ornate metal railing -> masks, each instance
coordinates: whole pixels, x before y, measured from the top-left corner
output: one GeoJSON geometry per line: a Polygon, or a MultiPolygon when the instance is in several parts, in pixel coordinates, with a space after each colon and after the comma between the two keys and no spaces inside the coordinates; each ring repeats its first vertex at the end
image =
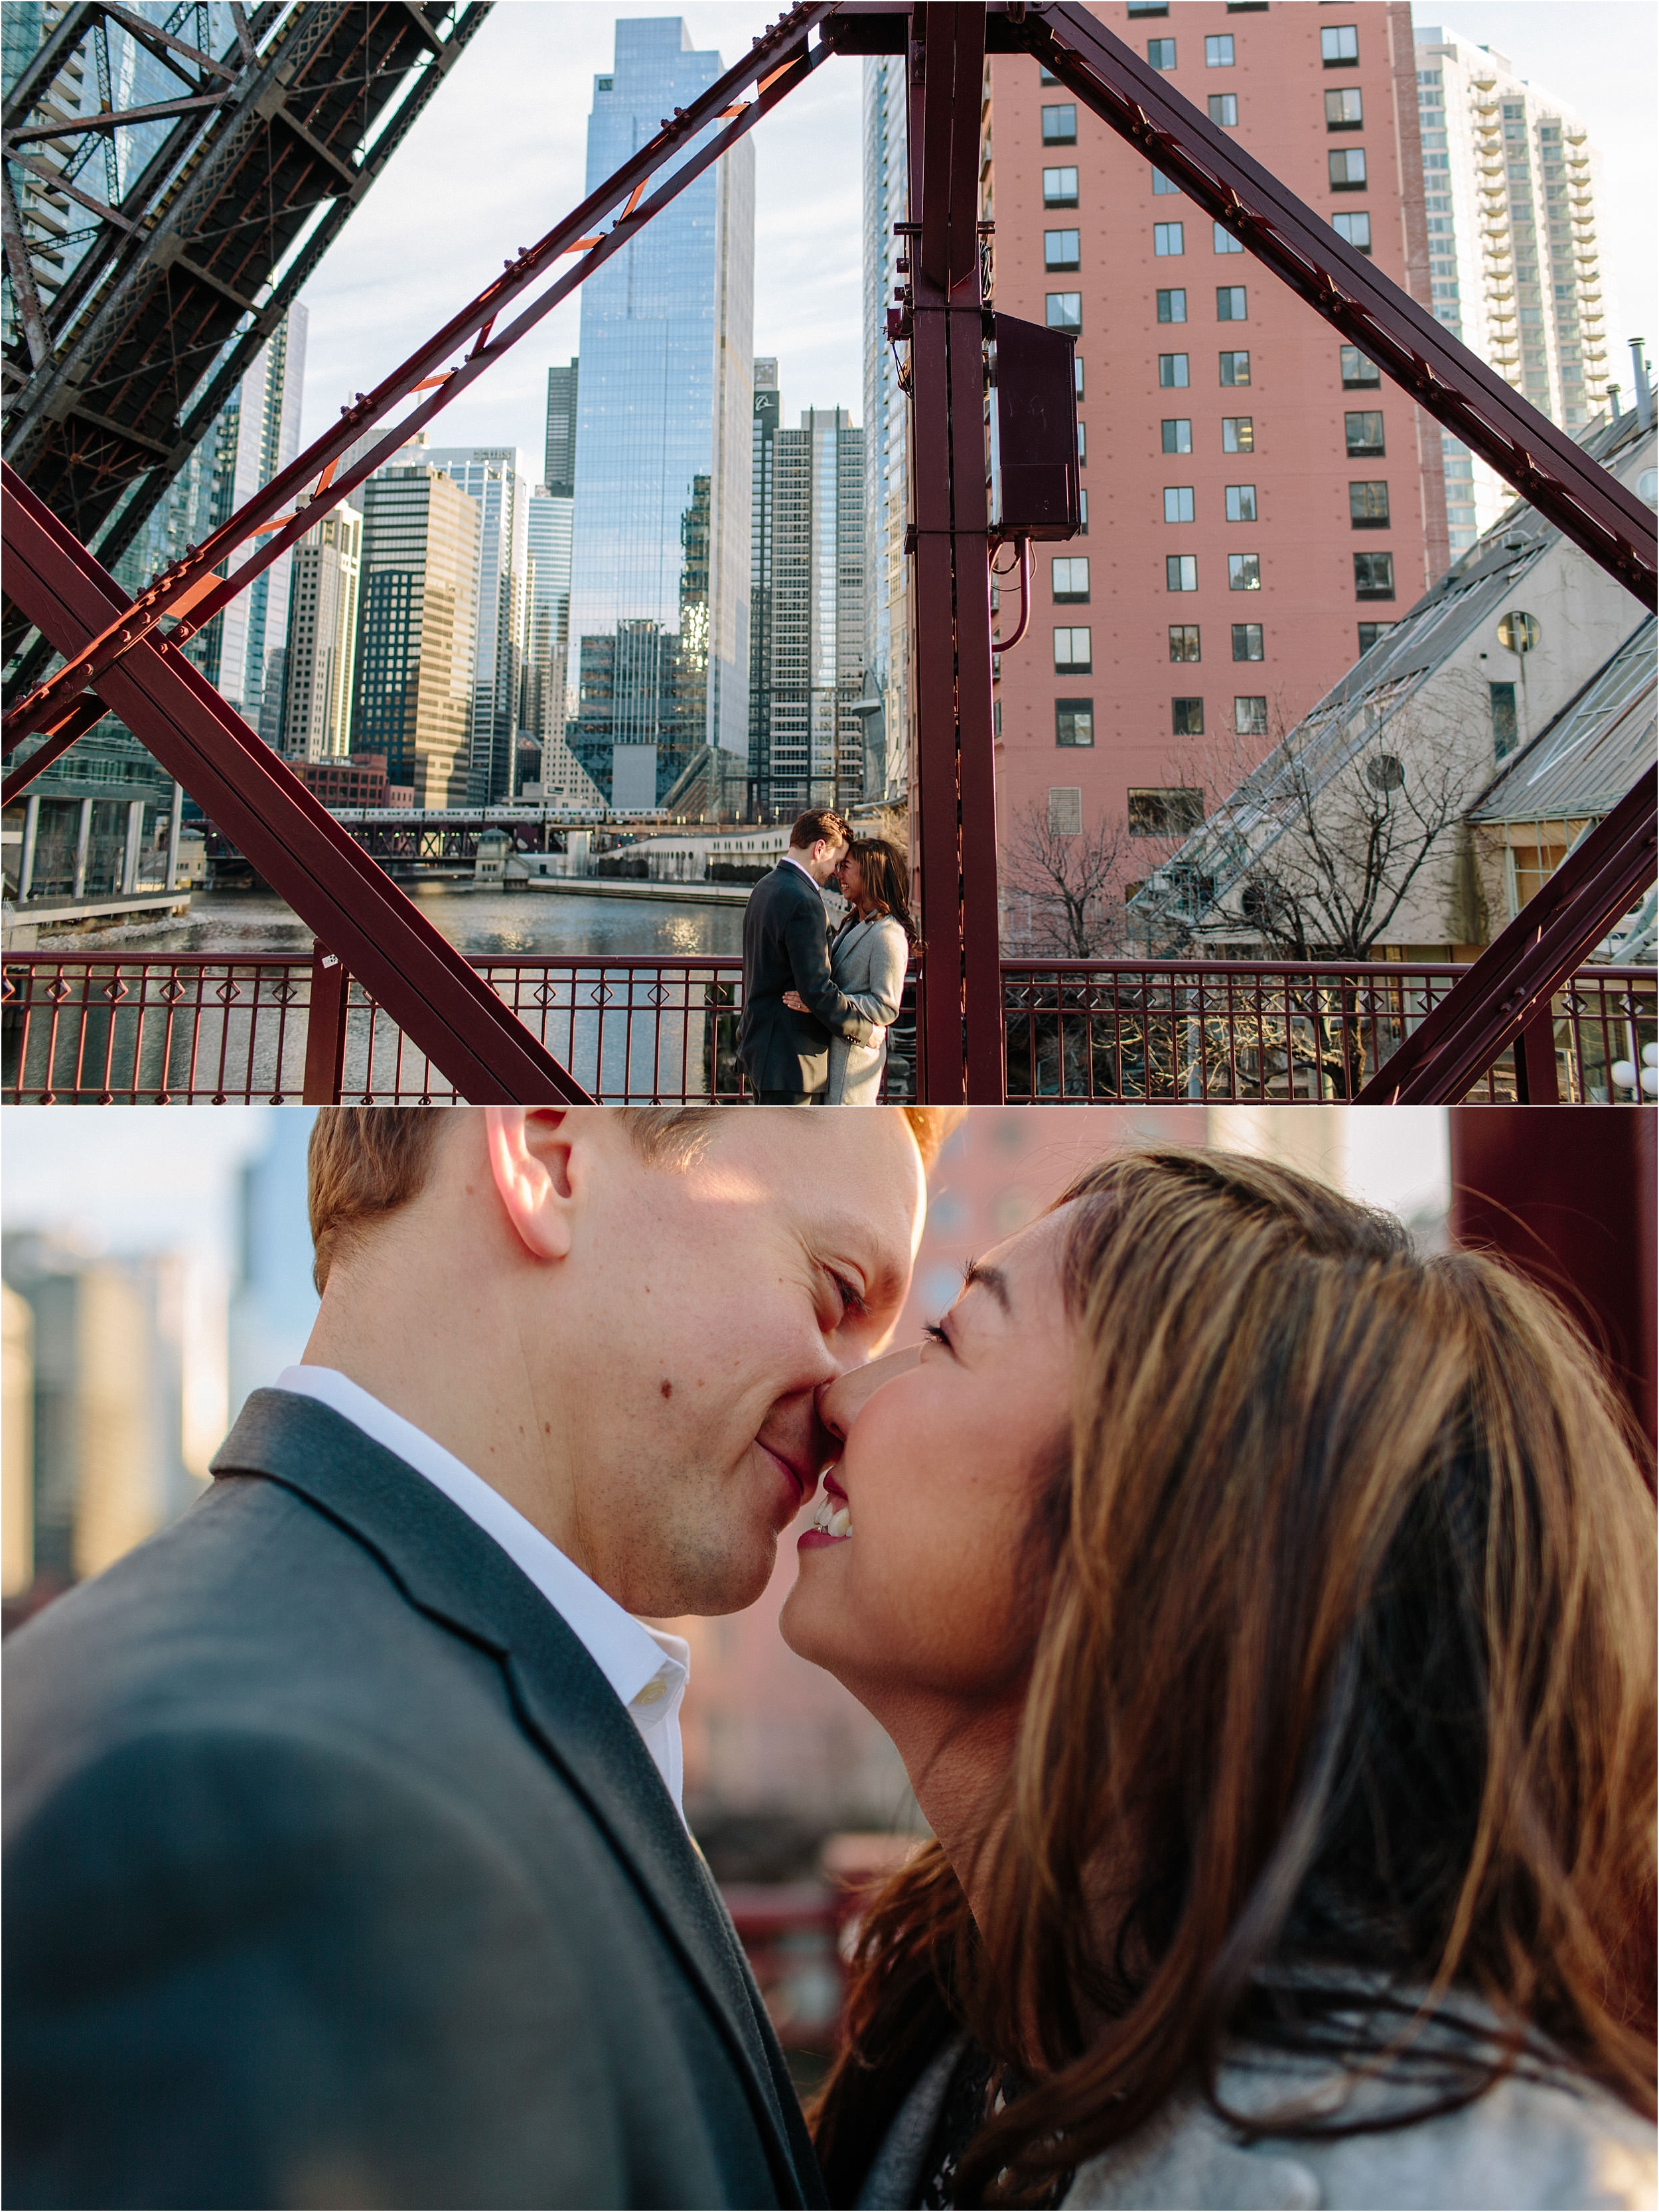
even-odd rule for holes
{"type": "MultiPolygon", "coordinates": [[[[371,994],[325,956],[33,952],[5,955],[0,1094],[8,1103],[453,1102],[456,1092],[371,994]]],[[[1119,963],[1005,960],[1003,969],[1008,1103],[1327,1103],[1352,1098],[1457,982],[1455,965],[1119,963]]],[[[746,1094],[734,1049],[742,996],[741,960],[717,956],[594,957],[537,956],[474,961],[479,977],[582,1085],[606,1103],[738,1103],[746,1094]]],[[[1562,1101],[1622,1103],[1643,1098],[1644,1050],[1659,1054],[1659,1006],[1651,969],[1584,969],[1553,1003],[1555,1093],[1562,1101]]],[[[927,1095],[916,1061],[920,975],[913,970],[890,1042],[885,1096],[900,1102],[927,1095]]],[[[1520,1094],[1511,1052],[1504,1052],[1469,1093],[1471,1100],[1513,1103],[1520,1094]]]]}
{"type": "MultiPolygon", "coordinates": [[[[1329,1103],[1352,1099],[1468,971],[1454,964],[1230,963],[1190,963],[1003,961],[1008,1102],[1329,1103]]],[[[1556,1095],[1564,1102],[1613,1103],[1639,1098],[1643,1048],[1656,1043],[1656,977],[1651,969],[1586,968],[1553,1001],[1556,1095]],[[1630,1072],[1634,1082],[1622,1086],[1614,1071],[1630,1072]]],[[[1504,1051],[1468,1095],[1470,1103],[1515,1103],[1519,1095],[1512,1049],[1504,1051]]]]}

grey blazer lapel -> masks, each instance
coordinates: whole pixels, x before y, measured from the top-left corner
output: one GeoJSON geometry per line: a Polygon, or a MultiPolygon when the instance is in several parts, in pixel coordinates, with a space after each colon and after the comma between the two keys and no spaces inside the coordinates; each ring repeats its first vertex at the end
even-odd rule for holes
{"type": "Polygon", "coordinates": [[[732,2050],[785,2203],[811,2191],[817,2166],[759,1996],[719,1894],[632,1723],[579,1638],[503,1551],[431,1483],[328,1407],[289,1392],[255,1390],[211,1465],[216,1476],[263,1475],[298,1493],[374,1553],[416,1607],[501,1658],[523,1721],[605,1833],[732,2050]]]}

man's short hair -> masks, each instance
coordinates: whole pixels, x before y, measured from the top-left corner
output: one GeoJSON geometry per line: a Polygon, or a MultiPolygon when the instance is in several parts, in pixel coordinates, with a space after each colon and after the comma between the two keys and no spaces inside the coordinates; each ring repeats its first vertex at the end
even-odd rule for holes
{"type": "MultiPolygon", "coordinates": [[[[432,1158],[447,1114],[466,1109],[336,1107],[319,1109],[308,1148],[308,1212],[314,1250],[313,1280],[320,1294],[336,1258],[361,1243],[386,1217],[419,1195],[429,1179],[432,1158]]],[[[742,1109],[709,1108],[617,1108],[607,1109],[617,1115],[642,1157],[650,1164],[684,1168],[705,1147],[722,1117],[742,1109]]],[[[930,1169],[945,1138],[967,1109],[907,1106],[902,1109],[926,1166],[930,1169]]]]}
{"type": "Polygon", "coordinates": [[[830,809],[818,808],[806,810],[796,818],[790,834],[791,849],[808,850],[821,839],[830,843],[851,842],[852,834],[850,824],[842,816],[830,809]]]}

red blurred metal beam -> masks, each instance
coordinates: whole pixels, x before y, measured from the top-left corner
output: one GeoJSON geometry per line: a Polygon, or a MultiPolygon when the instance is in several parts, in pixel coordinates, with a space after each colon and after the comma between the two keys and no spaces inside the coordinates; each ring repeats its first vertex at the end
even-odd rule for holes
{"type": "Polygon", "coordinates": [[[1024,45],[1084,104],[1131,143],[1431,415],[1484,459],[1553,524],[1652,610],[1659,595],[1659,557],[1653,512],[1446,331],[1426,310],[1338,236],[1327,222],[1074,0],[1026,13],[1022,27],[1024,45]]]}
{"type": "Polygon", "coordinates": [[[1004,1035],[999,940],[984,398],[985,386],[977,182],[986,9],[935,0],[909,11],[909,280],[902,308],[911,343],[909,410],[914,532],[909,604],[915,687],[915,845],[920,866],[922,935],[927,946],[923,1048],[931,1103],[1000,1103],[1004,1095],[1004,1035]]]}
{"type": "MultiPolygon", "coordinates": [[[[315,799],[291,771],[172,643],[144,638],[102,675],[100,697],[247,857],[250,862],[470,1102],[534,1104],[592,1103],[586,1092],[315,799]]],[[[15,601],[59,651],[72,654],[105,628],[126,601],[112,579],[8,466],[0,471],[7,586],[15,601]]]]}
{"type": "Polygon", "coordinates": [[[1643,895],[1656,874],[1656,771],[1651,767],[1627,795],[1577,846],[1455,988],[1357,1095],[1356,1104],[1453,1103],[1464,1097],[1477,1079],[1535,1017],[1541,1021],[1555,993],[1568,983],[1590,951],[1643,895]]]}

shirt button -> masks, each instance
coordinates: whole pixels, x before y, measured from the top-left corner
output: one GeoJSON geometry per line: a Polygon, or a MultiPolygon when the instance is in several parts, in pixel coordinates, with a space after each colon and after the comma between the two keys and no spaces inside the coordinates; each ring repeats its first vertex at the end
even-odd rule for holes
{"type": "Polygon", "coordinates": [[[667,1694],[667,1686],[660,1677],[653,1677],[636,1694],[633,1701],[635,1705],[649,1705],[659,1701],[667,1694]]]}

